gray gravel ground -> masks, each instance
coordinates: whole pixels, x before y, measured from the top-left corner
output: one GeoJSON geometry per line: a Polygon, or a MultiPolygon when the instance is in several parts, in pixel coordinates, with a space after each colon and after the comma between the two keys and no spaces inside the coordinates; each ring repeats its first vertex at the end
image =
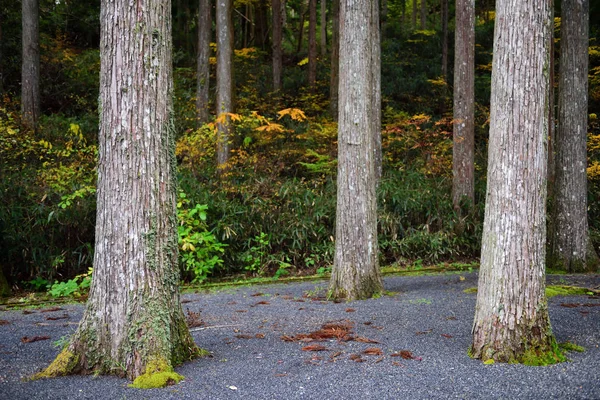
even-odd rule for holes
{"type": "MultiPolygon", "coordinates": [[[[43,313],[39,310],[26,315],[21,311],[2,311],[0,318],[11,323],[0,326],[0,399],[331,399],[600,399],[600,305],[600,300],[583,296],[555,297],[549,300],[552,325],[558,342],[570,341],[585,347],[584,353],[569,353],[570,362],[544,367],[529,367],[521,365],[485,365],[467,356],[476,295],[464,293],[464,289],[477,285],[477,273],[411,277],[386,277],[385,288],[395,294],[371,300],[338,304],[305,298],[306,294],[324,293],[327,282],[282,284],[225,290],[217,293],[185,294],[183,308],[200,313],[205,324],[204,329],[194,331],[193,335],[198,345],[211,351],[214,357],[188,362],[176,370],[187,378],[178,385],[156,390],[140,390],[129,388],[126,380],[113,377],[76,376],[30,382],[21,381],[49,364],[60,350],[52,344],[73,332],[82,313],[82,305],[66,305],[59,311],[43,313]],[[354,335],[376,340],[378,344],[330,341],[322,343],[329,351],[309,352],[300,349],[308,343],[286,342],[280,337],[313,332],[326,322],[347,320],[353,323],[354,335]],[[384,356],[362,355],[363,362],[352,361],[351,355],[359,354],[369,347],[379,347],[384,356]],[[389,355],[406,349],[421,360],[407,360],[389,355]],[[21,343],[22,336],[51,336],[50,340],[21,343]],[[575,308],[563,307],[563,303],[581,304],[575,308]],[[67,315],[66,319],[46,320],[67,315]]],[[[591,287],[600,286],[600,275],[549,276],[549,283],[565,283],[591,287]]]]}

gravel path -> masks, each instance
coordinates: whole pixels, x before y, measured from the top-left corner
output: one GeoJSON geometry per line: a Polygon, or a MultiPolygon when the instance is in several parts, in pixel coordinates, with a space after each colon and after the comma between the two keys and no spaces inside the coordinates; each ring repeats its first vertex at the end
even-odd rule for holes
{"type": "MultiPolygon", "coordinates": [[[[187,378],[178,385],[156,390],[138,390],[127,387],[127,380],[111,377],[76,376],[23,383],[22,378],[31,375],[49,364],[60,350],[52,344],[73,332],[83,310],[82,305],[67,305],[56,311],[2,311],[0,319],[10,322],[0,326],[0,399],[287,399],[581,399],[600,399],[600,300],[583,296],[555,297],[549,300],[551,320],[558,342],[570,341],[587,348],[584,353],[569,353],[570,362],[544,367],[530,367],[519,365],[485,365],[467,356],[476,295],[464,293],[464,289],[477,285],[477,273],[412,277],[386,277],[385,288],[393,293],[378,299],[338,304],[305,297],[324,294],[327,282],[282,284],[225,290],[217,293],[185,294],[182,298],[184,310],[199,312],[205,325],[192,333],[198,345],[211,351],[214,356],[187,363],[175,369],[187,378]],[[352,325],[352,336],[379,342],[369,343],[357,341],[291,342],[282,340],[282,335],[291,337],[316,331],[324,324],[332,321],[352,325]],[[322,344],[327,350],[318,352],[302,351],[302,346],[322,344]],[[49,340],[21,343],[25,337],[50,336],[49,340]],[[409,350],[415,359],[390,356],[402,350],[409,350]],[[362,353],[369,348],[377,348],[371,352],[382,354],[368,355],[362,353]]],[[[550,276],[549,282],[595,287],[600,286],[600,275],[550,276]]]]}

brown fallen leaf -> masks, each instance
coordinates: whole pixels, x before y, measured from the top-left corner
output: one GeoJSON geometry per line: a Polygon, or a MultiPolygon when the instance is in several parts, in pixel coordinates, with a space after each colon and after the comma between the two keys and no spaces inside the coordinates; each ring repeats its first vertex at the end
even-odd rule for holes
{"type": "Polygon", "coordinates": [[[454,316],[450,316],[445,319],[447,320],[456,320],[458,319],[454,316]]]}
{"type": "Polygon", "coordinates": [[[589,313],[589,311],[585,311],[581,310],[580,311],[579,310],[580,314],[584,315],[588,315],[589,313]]]}
{"type": "Polygon", "coordinates": [[[364,359],[359,357],[359,358],[354,359],[355,362],[365,362],[366,360],[364,359]]]}
{"type": "Polygon", "coordinates": [[[257,333],[256,335],[255,333],[255,338],[260,339],[264,339],[265,337],[265,335],[261,333],[257,333]]]}
{"type": "Polygon", "coordinates": [[[330,356],[331,359],[334,359],[339,356],[343,354],[342,353],[341,351],[337,351],[333,353],[330,356]]]}
{"type": "Polygon", "coordinates": [[[238,303],[235,301],[231,301],[225,304],[230,305],[234,305],[238,303]]]}
{"type": "Polygon", "coordinates": [[[46,320],[55,320],[68,319],[69,317],[69,315],[67,314],[63,314],[63,316],[51,317],[52,316],[46,317],[46,320]]]}
{"type": "Polygon", "coordinates": [[[60,311],[64,309],[60,307],[59,307],[53,307],[51,308],[40,310],[41,313],[51,312],[60,311]]]}
{"type": "Polygon", "coordinates": [[[585,303],[587,304],[582,304],[583,307],[596,307],[600,306],[600,303],[585,303]]]}
{"type": "Polygon", "coordinates": [[[261,292],[258,292],[253,294],[252,293],[251,297],[257,297],[262,296],[265,294],[261,292]]]}
{"type": "Polygon", "coordinates": [[[193,301],[191,300],[181,300],[181,304],[191,303],[193,301]]]}
{"type": "Polygon", "coordinates": [[[24,343],[30,343],[38,341],[46,340],[50,339],[50,336],[38,336],[28,337],[26,336],[21,338],[21,342],[24,343]]]}
{"type": "Polygon", "coordinates": [[[404,365],[398,362],[392,362],[392,365],[395,366],[404,367],[404,365]]]}
{"type": "Polygon", "coordinates": [[[7,325],[11,323],[7,320],[0,320],[0,326],[3,325],[7,325]]]}
{"type": "Polygon", "coordinates": [[[394,357],[401,357],[404,359],[416,359],[416,358],[410,351],[406,350],[401,350],[400,352],[394,353],[389,356],[394,357]]]}
{"type": "Polygon", "coordinates": [[[418,335],[422,335],[426,334],[431,333],[433,329],[429,329],[424,331],[419,331],[414,334],[418,335]]]}
{"type": "Polygon", "coordinates": [[[349,357],[350,360],[356,360],[361,358],[360,354],[350,354],[349,357]]]}
{"type": "Polygon", "coordinates": [[[355,309],[351,308],[347,308],[345,311],[349,313],[357,311],[355,309]]]}
{"type": "Polygon", "coordinates": [[[326,347],[319,344],[311,344],[313,345],[308,345],[301,348],[302,351],[326,351],[328,350],[326,347]]]}
{"type": "Polygon", "coordinates": [[[286,335],[283,335],[279,338],[281,338],[281,340],[288,342],[293,342],[297,340],[294,337],[286,335]]]}
{"type": "Polygon", "coordinates": [[[245,313],[248,311],[246,310],[235,310],[235,312],[240,313],[245,313]]]}
{"type": "Polygon", "coordinates": [[[22,314],[27,315],[35,313],[34,311],[28,310],[24,310],[23,309],[22,314]]]}
{"type": "Polygon", "coordinates": [[[365,349],[363,352],[363,354],[368,355],[383,355],[383,351],[379,348],[373,347],[372,347],[365,349]]]}
{"type": "Polygon", "coordinates": [[[186,316],[186,322],[189,328],[199,327],[204,325],[204,321],[202,319],[199,312],[190,311],[188,307],[186,310],[187,315],[186,316]]]}
{"type": "Polygon", "coordinates": [[[562,307],[569,308],[576,308],[580,305],[576,303],[562,303],[560,304],[562,307]]]}
{"type": "Polygon", "coordinates": [[[441,334],[442,337],[446,338],[450,339],[448,338],[453,338],[453,336],[448,334],[441,334]]]}
{"type": "Polygon", "coordinates": [[[381,357],[379,358],[374,362],[375,364],[379,363],[383,361],[385,357],[381,357]]]}
{"type": "Polygon", "coordinates": [[[372,324],[372,322],[371,321],[368,321],[363,323],[365,326],[368,326],[372,324]]]}
{"type": "Polygon", "coordinates": [[[364,343],[379,344],[380,342],[376,340],[360,336],[356,336],[355,338],[354,336],[354,341],[364,343]]]}
{"type": "Polygon", "coordinates": [[[254,338],[254,336],[245,334],[239,334],[235,335],[236,338],[241,339],[250,339],[254,338]]]}
{"type": "Polygon", "coordinates": [[[259,301],[253,305],[250,306],[253,307],[260,305],[267,305],[271,304],[267,301],[262,300],[264,301],[259,301]]]}

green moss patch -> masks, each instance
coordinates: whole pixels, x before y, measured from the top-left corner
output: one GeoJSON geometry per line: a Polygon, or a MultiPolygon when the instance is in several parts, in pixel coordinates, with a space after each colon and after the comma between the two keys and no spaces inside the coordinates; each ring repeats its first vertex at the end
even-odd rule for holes
{"type": "Polygon", "coordinates": [[[549,350],[543,350],[534,347],[527,349],[518,361],[524,365],[533,366],[545,366],[567,361],[567,359],[555,341],[553,341],[551,345],[549,350]]]}
{"type": "Polygon", "coordinates": [[[594,292],[589,289],[580,287],[564,285],[551,285],[546,287],[546,295],[548,298],[556,296],[563,296],[584,295],[591,294],[594,292]]]}
{"type": "Polygon", "coordinates": [[[182,375],[175,373],[172,367],[164,360],[155,360],[148,363],[146,367],[145,373],[137,377],[132,384],[128,385],[131,387],[141,389],[161,388],[167,386],[176,384],[185,378],[182,375]]]}
{"type": "Polygon", "coordinates": [[[477,293],[478,289],[477,287],[470,287],[472,288],[468,288],[462,291],[465,293],[470,294],[472,294],[477,293]]]}
{"type": "Polygon", "coordinates": [[[559,348],[564,352],[568,352],[572,351],[579,352],[584,352],[585,348],[574,343],[568,342],[569,341],[558,344],[559,348]]]}
{"type": "Polygon", "coordinates": [[[31,379],[33,380],[56,377],[63,376],[67,375],[73,372],[79,361],[79,356],[74,354],[66,348],[65,348],[47,368],[43,371],[32,376],[31,379]]]}

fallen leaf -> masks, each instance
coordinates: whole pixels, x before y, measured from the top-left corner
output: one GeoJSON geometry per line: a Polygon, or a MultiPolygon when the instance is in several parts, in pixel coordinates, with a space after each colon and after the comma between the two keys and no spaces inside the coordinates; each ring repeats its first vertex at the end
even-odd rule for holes
{"type": "Polygon", "coordinates": [[[38,336],[28,337],[26,336],[21,338],[21,342],[24,343],[30,343],[38,341],[46,340],[50,339],[50,336],[38,336]]]}
{"type": "Polygon", "coordinates": [[[442,337],[447,338],[453,338],[453,336],[448,334],[441,334],[442,337]]]}
{"type": "Polygon", "coordinates": [[[319,344],[311,344],[313,345],[308,345],[301,348],[302,351],[326,351],[328,350],[326,347],[319,344]]]}
{"type": "Polygon", "coordinates": [[[354,341],[358,342],[367,343],[377,344],[380,343],[379,341],[360,336],[356,336],[358,337],[354,337],[354,341]]]}
{"type": "Polygon", "coordinates": [[[230,305],[234,305],[238,303],[235,301],[231,301],[225,304],[230,305]]]}
{"type": "Polygon", "coordinates": [[[249,335],[243,334],[239,334],[234,336],[237,338],[242,339],[251,339],[255,337],[251,335],[249,335]]]}
{"type": "Polygon", "coordinates": [[[562,303],[560,304],[562,307],[571,308],[575,308],[579,306],[579,304],[575,303],[562,303]]]}
{"type": "Polygon", "coordinates": [[[363,354],[370,355],[383,355],[383,351],[379,348],[373,347],[372,347],[365,349],[363,352],[363,354]]]}
{"type": "Polygon", "coordinates": [[[404,365],[398,362],[392,362],[392,365],[397,366],[404,367],[404,365]]]}
{"type": "Polygon", "coordinates": [[[334,359],[342,354],[342,352],[341,351],[337,351],[333,353],[330,356],[331,359],[334,359]]]}
{"type": "Polygon", "coordinates": [[[41,313],[52,312],[63,310],[61,307],[53,307],[51,308],[40,310],[41,313]]]}
{"type": "Polygon", "coordinates": [[[11,323],[7,320],[0,320],[0,325],[7,325],[11,323]]]}
{"type": "Polygon", "coordinates": [[[253,294],[252,293],[251,297],[257,297],[262,296],[265,294],[261,292],[258,292],[253,294]]]}
{"type": "Polygon", "coordinates": [[[450,316],[445,319],[447,320],[456,320],[458,319],[454,316],[450,316]]]}
{"type": "Polygon", "coordinates": [[[62,315],[64,316],[50,317],[51,316],[47,317],[46,316],[46,320],[53,320],[68,319],[69,317],[69,315],[65,314],[62,315]]]}
{"type": "Polygon", "coordinates": [[[28,310],[24,310],[23,309],[22,314],[27,315],[35,313],[36,312],[28,310]]]}
{"type": "Polygon", "coordinates": [[[371,325],[373,323],[371,321],[367,321],[367,322],[362,323],[367,326],[371,325]]]}
{"type": "Polygon", "coordinates": [[[253,305],[250,306],[253,307],[260,305],[267,305],[271,304],[267,301],[262,300],[264,301],[259,301],[253,305]]]}
{"type": "Polygon", "coordinates": [[[587,303],[582,305],[584,307],[596,307],[600,306],[600,303],[587,303]]]}
{"type": "Polygon", "coordinates": [[[358,354],[350,354],[349,359],[352,360],[356,360],[361,358],[362,357],[358,354]]]}
{"type": "Polygon", "coordinates": [[[190,328],[199,327],[203,325],[204,325],[204,321],[202,319],[199,312],[190,311],[188,307],[186,310],[187,315],[186,316],[186,322],[188,327],[190,328]]]}
{"type": "Polygon", "coordinates": [[[394,353],[389,356],[394,357],[401,357],[404,359],[416,359],[416,358],[410,351],[406,350],[401,350],[400,352],[394,353]]]}
{"type": "Polygon", "coordinates": [[[184,304],[192,302],[192,300],[181,300],[181,304],[184,304]]]}
{"type": "Polygon", "coordinates": [[[414,334],[418,335],[422,335],[426,334],[431,333],[433,329],[429,329],[424,331],[419,331],[414,334]]]}
{"type": "Polygon", "coordinates": [[[351,308],[347,308],[345,311],[349,313],[357,311],[355,309],[351,308]]]}
{"type": "Polygon", "coordinates": [[[385,357],[381,357],[379,358],[374,362],[375,364],[379,363],[383,361],[385,357]]]}
{"type": "Polygon", "coordinates": [[[261,333],[257,333],[255,336],[255,338],[260,339],[264,339],[265,337],[265,335],[261,333]]]}
{"type": "Polygon", "coordinates": [[[287,373],[278,373],[273,375],[276,377],[283,377],[287,376],[287,373]]]}
{"type": "Polygon", "coordinates": [[[246,310],[236,310],[235,312],[240,313],[244,313],[248,311],[246,310]]]}
{"type": "Polygon", "coordinates": [[[288,342],[293,342],[297,340],[294,337],[286,335],[282,335],[281,338],[281,340],[288,342]]]}

